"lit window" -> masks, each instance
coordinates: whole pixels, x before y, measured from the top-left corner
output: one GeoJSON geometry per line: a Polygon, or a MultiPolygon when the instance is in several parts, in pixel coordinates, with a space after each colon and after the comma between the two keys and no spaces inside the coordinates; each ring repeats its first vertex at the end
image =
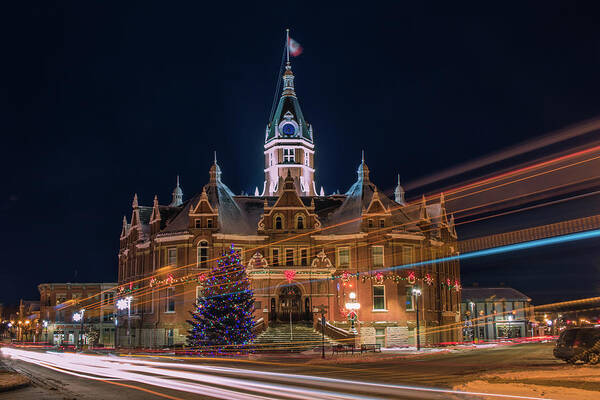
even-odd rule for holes
{"type": "Polygon", "coordinates": [[[286,266],[293,266],[294,264],[294,250],[292,249],[286,249],[285,252],[286,262],[286,266]]]}
{"type": "Polygon", "coordinates": [[[415,306],[415,298],[412,291],[413,291],[413,287],[411,286],[406,286],[406,311],[413,311],[415,306]]]}
{"type": "Polygon", "coordinates": [[[196,289],[196,303],[198,304],[200,299],[203,298],[203,287],[201,286],[197,286],[196,289]]]}
{"type": "Polygon", "coordinates": [[[173,266],[177,264],[177,249],[175,248],[168,248],[167,251],[167,265],[169,265],[173,266]]]}
{"type": "Polygon", "coordinates": [[[282,228],[283,230],[283,218],[281,216],[277,216],[275,219],[275,229],[281,230],[282,228]]]}
{"type": "Polygon", "coordinates": [[[279,249],[272,249],[272,265],[277,266],[279,266],[279,249]]]}
{"type": "Polygon", "coordinates": [[[373,265],[376,267],[381,267],[384,265],[384,261],[383,246],[373,246],[372,249],[373,265]]]}
{"type": "Polygon", "coordinates": [[[301,265],[306,266],[308,265],[308,250],[306,249],[301,249],[301,265]]]}
{"type": "Polygon", "coordinates": [[[349,249],[348,247],[341,247],[337,249],[338,266],[349,266],[350,262],[350,258],[349,249]]]}
{"type": "Polygon", "coordinates": [[[171,287],[170,287],[166,289],[166,312],[175,312],[175,302],[174,295],[175,289],[171,287]]]}
{"type": "Polygon", "coordinates": [[[386,332],[386,328],[375,328],[375,334],[376,344],[380,345],[381,347],[385,347],[386,332]]]}
{"type": "Polygon", "coordinates": [[[375,285],[377,286],[373,286],[373,310],[385,310],[385,286],[381,285],[375,285]]]}
{"type": "Polygon", "coordinates": [[[200,241],[197,250],[197,267],[200,268],[207,268],[206,261],[207,263],[208,257],[208,242],[204,241],[200,241]]]}
{"type": "Polygon", "coordinates": [[[291,163],[295,162],[295,150],[293,149],[287,149],[287,148],[283,150],[283,162],[286,163],[291,163]]]}

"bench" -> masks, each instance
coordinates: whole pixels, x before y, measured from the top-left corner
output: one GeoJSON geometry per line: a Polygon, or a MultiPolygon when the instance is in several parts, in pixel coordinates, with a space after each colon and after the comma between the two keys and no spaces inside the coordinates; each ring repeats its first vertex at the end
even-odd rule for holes
{"type": "Polygon", "coordinates": [[[332,355],[336,353],[346,353],[350,352],[353,354],[355,349],[354,345],[348,345],[340,344],[338,345],[333,345],[332,348],[332,355]]]}
{"type": "Polygon", "coordinates": [[[376,352],[381,352],[381,344],[361,344],[361,349],[360,347],[361,355],[363,352],[367,352],[371,351],[376,352]]]}

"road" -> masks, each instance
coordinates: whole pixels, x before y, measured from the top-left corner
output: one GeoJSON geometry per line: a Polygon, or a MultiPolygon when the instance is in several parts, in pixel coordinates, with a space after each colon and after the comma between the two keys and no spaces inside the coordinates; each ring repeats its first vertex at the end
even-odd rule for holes
{"type": "Polygon", "coordinates": [[[423,356],[359,356],[323,363],[317,358],[275,356],[241,360],[191,359],[168,357],[128,357],[57,353],[9,348],[3,348],[4,361],[8,366],[31,377],[35,383],[32,387],[1,394],[0,399],[124,399],[283,399],[470,399],[493,398],[476,394],[454,393],[449,389],[455,385],[473,378],[476,374],[492,370],[528,369],[561,364],[551,357],[551,344],[529,344],[423,356]]]}

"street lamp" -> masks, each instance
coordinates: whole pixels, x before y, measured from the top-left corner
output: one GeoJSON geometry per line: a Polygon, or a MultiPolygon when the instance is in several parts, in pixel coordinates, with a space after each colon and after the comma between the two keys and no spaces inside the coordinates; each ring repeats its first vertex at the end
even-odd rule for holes
{"type": "Polygon", "coordinates": [[[416,298],[416,315],[417,341],[417,351],[420,351],[420,335],[419,314],[419,297],[421,294],[421,290],[418,288],[413,288],[412,293],[416,298]]]}
{"type": "Polygon", "coordinates": [[[356,294],[355,292],[351,292],[350,294],[349,292],[349,297],[350,301],[346,303],[345,304],[346,309],[349,310],[348,317],[351,323],[351,333],[355,334],[356,335],[358,333],[355,327],[355,322],[357,319],[357,312],[356,310],[360,309],[360,303],[356,302],[356,294]]]}
{"type": "Polygon", "coordinates": [[[133,296],[127,296],[127,297],[119,299],[116,304],[117,308],[118,309],[122,311],[122,310],[127,309],[128,311],[128,326],[127,330],[128,342],[128,346],[131,347],[130,325],[131,307],[131,302],[133,298],[133,296]]]}
{"type": "Polygon", "coordinates": [[[43,320],[42,325],[45,330],[45,341],[48,342],[47,327],[48,329],[48,322],[47,320],[43,320]]]}
{"type": "Polygon", "coordinates": [[[74,322],[79,322],[81,323],[80,332],[80,340],[78,340],[78,346],[80,341],[81,343],[81,349],[83,349],[83,342],[84,336],[83,338],[84,321],[84,317],[85,309],[82,308],[79,313],[74,313],[72,318],[74,322]]]}

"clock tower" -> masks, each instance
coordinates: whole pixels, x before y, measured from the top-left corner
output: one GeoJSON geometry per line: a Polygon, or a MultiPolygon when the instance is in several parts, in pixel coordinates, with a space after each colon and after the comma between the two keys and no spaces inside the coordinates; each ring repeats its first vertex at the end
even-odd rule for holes
{"type": "Polygon", "coordinates": [[[294,89],[294,75],[292,71],[288,53],[287,61],[283,78],[283,90],[273,117],[266,128],[264,150],[264,166],[265,178],[262,196],[279,196],[283,190],[283,182],[288,174],[288,170],[293,179],[297,193],[301,196],[316,196],[317,192],[314,180],[314,147],[312,126],[304,118],[294,89]]]}

